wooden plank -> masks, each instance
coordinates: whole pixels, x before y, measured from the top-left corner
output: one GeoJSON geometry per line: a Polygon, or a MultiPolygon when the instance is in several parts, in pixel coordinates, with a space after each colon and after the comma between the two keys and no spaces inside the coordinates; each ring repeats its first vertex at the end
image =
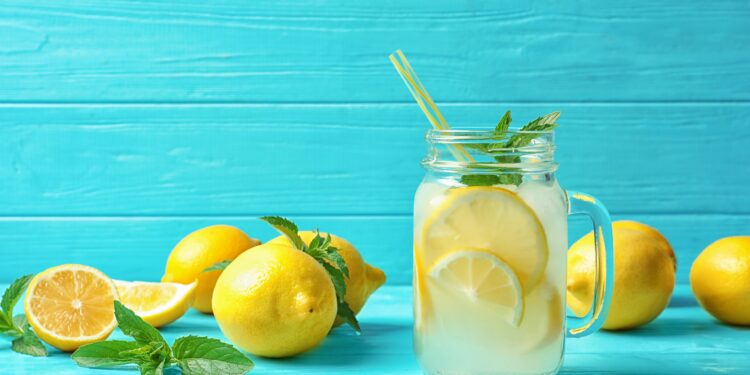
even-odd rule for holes
{"type": "MultiPolygon", "coordinates": [[[[238,226],[254,237],[266,242],[278,234],[254,217],[66,217],[0,218],[0,253],[8,255],[0,265],[0,282],[9,282],[22,274],[39,272],[45,268],[64,263],[83,263],[99,268],[113,278],[132,280],[157,280],[161,277],[168,254],[176,243],[189,232],[207,225],[224,223],[238,226]]],[[[412,221],[410,216],[292,216],[301,228],[328,231],[348,239],[358,248],[367,261],[383,269],[387,273],[389,285],[410,285],[412,276],[412,221]]],[[[711,242],[726,236],[750,234],[750,215],[673,215],[629,214],[613,216],[615,220],[627,219],[641,221],[656,227],[669,239],[677,254],[678,262],[677,283],[687,284],[690,266],[694,258],[711,242]]],[[[583,218],[578,217],[570,221],[570,243],[592,229],[583,218]]]]}
{"type": "MultiPolygon", "coordinates": [[[[0,210],[5,215],[164,215],[361,214],[410,215],[413,193],[425,172],[418,166],[426,151],[423,134],[427,126],[415,104],[324,105],[143,105],[5,105],[0,110],[0,210]]],[[[559,176],[562,186],[595,194],[617,213],[750,213],[747,189],[750,179],[750,163],[746,163],[750,129],[745,122],[750,116],[750,104],[606,104],[522,104],[513,106],[518,124],[558,108],[564,112],[557,136],[559,176]]],[[[444,106],[448,117],[458,125],[491,127],[507,106],[491,104],[460,104],[444,106]]]]}
{"type": "MultiPolygon", "coordinates": [[[[602,332],[580,339],[568,339],[561,374],[742,374],[750,372],[750,361],[746,346],[747,339],[746,330],[717,323],[695,304],[671,306],[654,322],[638,330],[616,333],[602,332]]],[[[321,345],[312,351],[293,358],[278,360],[253,357],[256,367],[253,373],[272,374],[421,374],[412,349],[411,288],[388,286],[376,293],[359,316],[364,333],[359,337],[346,327],[336,328],[321,345]]],[[[0,359],[10,373],[110,374],[112,370],[96,370],[77,367],[67,354],[52,350],[49,358],[36,358],[15,354],[9,348],[10,342],[3,339],[0,343],[0,359]]],[[[161,330],[167,341],[172,342],[178,337],[190,334],[226,339],[219,330],[213,317],[190,311],[183,318],[161,330]]],[[[687,288],[678,288],[676,299],[691,299],[687,288]]],[[[125,339],[118,329],[113,335],[113,339],[125,339]]]]}
{"type": "Polygon", "coordinates": [[[96,4],[83,0],[62,3],[50,0],[35,1],[32,8],[26,1],[9,0],[0,5],[0,101],[189,102],[231,101],[274,102],[410,101],[408,95],[385,56],[400,47],[407,52],[436,99],[448,101],[514,101],[690,100],[713,101],[750,99],[750,56],[745,52],[750,40],[750,4],[742,1],[696,1],[684,2],[641,0],[624,3],[587,1],[573,5],[554,1],[473,3],[448,1],[414,2],[388,1],[357,3],[341,0],[312,4],[295,0],[251,5],[239,1],[205,2],[196,0],[151,2],[109,1],[96,4]]]}
{"type": "MultiPolygon", "coordinates": [[[[279,234],[266,224],[253,217],[173,217],[169,218],[151,217],[112,217],[104,218],[28,218],[24,220],[0,219],[0,248],[3,254],[14,254],[8,261],[0,263],[0,282],[6,282],[25,273],[35,273],[51,266],[66,263],[80,263],[97,267],[110,276],[117,279],[158,281],[163,274],[168,255],[180,239],[192,231],[209,225],[223,223],[237,226],[253,237],[265,242],[275,237],[279,234]]],[[[339,235],[351,241],[363,255],[365,260],[386,271],[389,284],[406,284],[411,278],[411,219],[407,217],[291,217],[304,230],[318,229],[339,235]]]]}

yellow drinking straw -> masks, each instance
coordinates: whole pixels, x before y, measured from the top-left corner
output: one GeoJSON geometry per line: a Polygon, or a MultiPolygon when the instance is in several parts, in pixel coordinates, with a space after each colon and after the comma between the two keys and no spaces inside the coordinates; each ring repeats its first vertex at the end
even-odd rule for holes
{"type": "MultiPolygon", "coordinates": [[[[427,118],[435,129],[442,130],[450,129],[450,127],[444,118],[418,77],[401,50],[397,50],[394,54],[388,55],[391,61],[417,103],[420,107],[427,118]]],[[[451,145],[449,149],[456,159],[464,162],[468,161],[473,162],[474,160],[470,154],[460,145],[451,145]]]]}

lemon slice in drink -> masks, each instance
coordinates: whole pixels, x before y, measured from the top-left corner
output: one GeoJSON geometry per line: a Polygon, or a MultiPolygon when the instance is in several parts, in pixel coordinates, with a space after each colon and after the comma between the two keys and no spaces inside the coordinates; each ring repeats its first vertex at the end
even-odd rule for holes
{"type": "Polygon", "coordinates": [[[523,292],[528,295],[542,278],[547,264],[548,250],[545,232],[541,223],[532,209],[515,193],[502,188],[478,186],[458,188],[449,191],[448,196],[425,222],[422,235],[422,248],[425,249],[422,260],[427,264],[433,264],[441,257],[457,249],[482,249],[493,254],[512,269],[520,282],[523,292]]]}
{"type": "Polygon", "coordinates": [[[91,267],[73,264],[67,264],[48,269],[34,277],[29,285],[24,303],[26,316],[35,333],[45,342],[63,351],[72,351],[83,345],[106,339],[117,325],[114,313],[114,301],[117,297],[117,290],[111,279],[101,272],[91,267]]]}
{"type": "Polygon", "coordinates": [[[507,322],[516,327],[520,324],[523,317],[524,309],[523,295],[519,280],[511,268],[496,256],[486,251],[470,250],[461,250],[450,253],[439,260],[430,271],[430,277],[445,288],[462,294],[472,303],[486,303],[494,305],[507,322]]]}
{"type": "Polygon", "coordinates": [[[197,282],[185,285],[180,283],[164,282],[131,282],[115,280],[120,299],[124,305],[132,310],[145,321],[156,328],[169,324],[183,316],[189,309],[194,299],[197,282]]]}

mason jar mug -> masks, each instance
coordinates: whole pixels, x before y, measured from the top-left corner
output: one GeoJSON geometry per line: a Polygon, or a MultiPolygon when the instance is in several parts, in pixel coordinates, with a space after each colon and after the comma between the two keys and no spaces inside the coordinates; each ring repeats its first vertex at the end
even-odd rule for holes
{"type": "Polygon", "coordinates": [[[492,131],[474,130],[432,130],[427,133],[428,153],[423,162],[426,174],[415,195],[414,212],[414,350],[424,373],[435,375],[554,374],[561,367],[565,337],[579,337],[592,333],[603,324],[609,305],[613,280],[613,252],[611,223],[608,212],[598,200],[587,194],[562,189],[555,178],[554,133],[509,131],[499,137],[492,131]],[[595,235],[597,268],[592,309],[586,317],[566,317],[566,287],[567,216],[571,214],[586,214],[592,219],[595,235]],[[534,139],[522,147],[506,147],[513,136],[534,139]]]}

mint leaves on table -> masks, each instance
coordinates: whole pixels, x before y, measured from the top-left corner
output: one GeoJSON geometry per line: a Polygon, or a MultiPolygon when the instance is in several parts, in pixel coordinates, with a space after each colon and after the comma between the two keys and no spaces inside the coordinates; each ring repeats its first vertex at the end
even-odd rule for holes
{"type": "Polygon", "coordinates": [[[330,277],[336,291],[337,303],[337,316],[353,328],[356,332],[360,333],[361,329],[354,313],[344,299],[346,294],[347,289],[345,279],[349,277],[349,271],[346,262],[335,247],[331,245],[331,240],[330,233],[323,238],[317,230],[315,237],[306,245],[298,233],[298,227],[291,221],[285,218],[277,216],[267,216],[259,218],[269,224],[288,238],[296,248],[306,253],[315,259],[318,263],[322,265],[330,277]]]}
{"type": "MultiPolygon", "coordinates": [[[[525,132],[539,132],[550,131],[559,125],[556,122],[560,116],[560,112],[552,112],[552,113],[539,117],[523,126],[518,133],[514,133],[507,141],[493,144],[467,144],[466,146],[488,154],[497,149],[509,149],[513,150],[526,146],[541,134],[535,133],[522,133],[525,132]]],[[[503,174],[502,172],[498,174],[470,174],[461,176],[461,183],[470,186],[487,186],[499,184],[505,184],[520,185],[522,178],[520,174],[509,171],[503,174]]],[[[512,120],[511,112],[509,109],[503,116],[494,129],[492,137],[498,139],[502,139],[506,137],[512,120]]],[[[521,161],[520,156],[516,155],[493,155],[496,162],[504,164],[515,164],[521,161]]]]}
{"type": "Polygon", "coordinates": [[[19,353],[34,356],[47,356],[48,354],[46,347],[31,329],[25,316],[21,314],[13,316],[13,310],[16,305],[27,288],[34,275],[23,276],[15,280],[5,291],[0,302],[0,333],[14,338],[11,345],[11,349],[19,353]]]}
{"type": "Polygon", "coordinates": [[[169,366],[178,366],[184,375],[209,375],[216,374],[239,375],[245,374],[254,368],[253,362],[233,346],[213,338],[194,336],[186,336],[177,339],[171,348],[158,330],[147,323],[118,301],[114,301],[115,316],[120,329],[125,335],[132,337],[135,341],[112,340],[93,343],[78,348],[72,355],[72,359],[80,366],[97,368],[131,364],[137,365],[143,375],[161,375],[169,366]]]}

